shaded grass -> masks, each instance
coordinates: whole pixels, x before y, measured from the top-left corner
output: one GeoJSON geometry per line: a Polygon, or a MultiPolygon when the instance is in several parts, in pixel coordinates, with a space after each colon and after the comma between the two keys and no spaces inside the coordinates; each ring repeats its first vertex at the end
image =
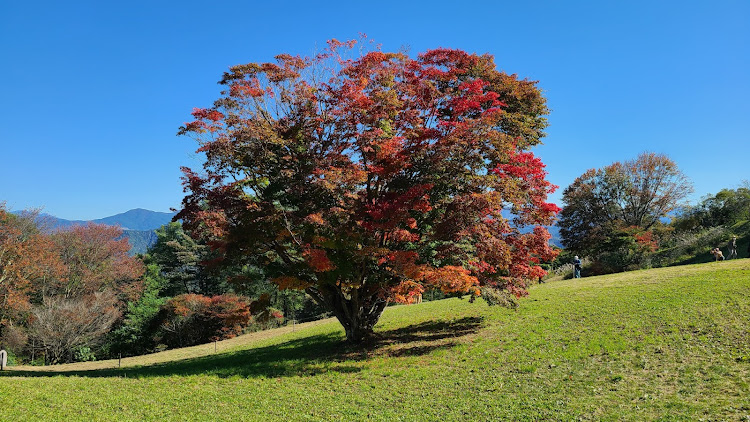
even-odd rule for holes
{"type": "Polygon", "coordinates": [[[481,323],[481,317],[466,317],[455,321],[428,321],[378,333],[377,337],[368,343],[356,346],[345,343],[339,333],[329,328],[326,332],[285,341],[281,343],[235,351],[154,364],[146,366],[132,365],[128,367],[98,370],[80,369],[74,364],[63,368],[49,366],[39,371],[32,367],[13,367],[14,375],[24,377],[51,377],[64,376],[141,378],[145,377],[207,375],[222,377],[272,377],[295,376],[300,374],[311,375],[334,371],[346,373],[358,371],[362,368],[346,364],[379,356],[419,356],[441,349],[448,349],[456,345],[458,338],[477,332],[481,323]]]}
{"type": "Polygon", "coordinates": [[[456,299],[389,308],[376,328],[379,337],[371,344],[357,347],[346,345],[341,327],[332,321],[250,340],[239,338],[215,354],[206,351],[155,364],[135,358],[123,369],[96,369],[72,365],[45,371],[27,367],[5,373],[0,378],[0,395],[13,398],[0,408],[0,419],[163,420],[500,420],[750,420],[750,358],[750,309],[750,259],[649,270],[549,283],[533,287],[517,312],[456,299]]]}

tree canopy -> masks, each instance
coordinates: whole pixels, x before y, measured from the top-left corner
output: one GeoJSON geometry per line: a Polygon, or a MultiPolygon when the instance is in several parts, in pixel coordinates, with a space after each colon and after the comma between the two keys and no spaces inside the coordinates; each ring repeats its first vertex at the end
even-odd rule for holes
{"type": "Polygon", "coordinates": [[[480,289],[497,289],[519,296],[525,294],[525,280],[545,274],[536,263],[554,258],[545,225],[550,224],[558,208],[546,200],[555,187],[547,181],[543,163],[528,150],[543,138],[548,109],[536,83],[497,71],[492,57],[450,49],[429,50],[412,59],[404,53],[386,53],[375,48],[352,57],[356,43],[332,40],[325,51],[311,58],[280,54],[274,63],[251,63],[232,67],[220,80],[225,89],[211,108],[193,110],[194,120],[184,124],[179,133],[194,136],[206,158],[202,172],[183,168],[186,196],[178,216],[195,236],[205,239],[220,255],[216,263],[242,262],[258,267],[281,288],[303,289],[340,320],[350,341],[356,342],[368,337],[389,300],[409,303],[428,286],[448,292],[480,293],[480,289]],[[522,226],[535,226],[531,232],[521,233],[522,226]],[[513,213],[510,219],[503,215],[504,209],[513,213]]]}
{"type": "Polygon", "coordinates": [[[47,361],[55,363],[72,360],[77,348],[97,346],[120,316],[128,301],[137,300],[143,289],[142,283],[143,267],[139,260],[128,255],[129,246],[127,240],[121,238],[121,228],[95,224],[88,224],[50,233],[45,230],[37,212],[29,211],[14,215],[5,209],[4,204],[0,203],[0,344],[18,354],[30,347],[31,353],[42,351],[47,361]]]}
{"type": "Polygon", "coordinates": [[[726,226],[750,219],[750,182],[745,181],[743,185],[736,189],[723,189],[714,195],[708,195],[702,199],[700,203],[694,206],[682,209],[680,214],[674,223],[676,227],[681,230],[696,230],[726,225],[726,226]]]}
{"type": "Polygon", "coordinates": [[[650,230],[671,212],[692,190],[692,185],[671,159],[664,154],[642,153],[636,159],[623,162],[617,162],[600,169],[590,169],[576,179],[563,193],[563,207],[558,225],[563,243],[566,248],[582,254],[596,255],[613,245],[622,245],[629,238],[642,244],[650,244],[652,237],[650,230]]]}

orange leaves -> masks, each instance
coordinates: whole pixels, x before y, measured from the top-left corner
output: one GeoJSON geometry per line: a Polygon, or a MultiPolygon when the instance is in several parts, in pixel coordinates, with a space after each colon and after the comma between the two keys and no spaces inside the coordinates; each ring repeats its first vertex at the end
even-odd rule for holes
{"type": "Polygon", "coordinates": [[[17,216],[6,211],[4,207],[0,202],[0,295],[3,299],[0,305],[0,319],[11,318],[28,311],[30,307],[30,295],[39,290],[40,284],[45,280],[55,280],[63,276],[65,269],[59,253],[48,236],[40,233],[36,226],[36,212],[17,216]]]}
{"type": "Polygon", "coordinates": [[[460,266],[447,266],[443,267],[426,269],[424,273],[424,279],[427,284],[439,288],[444,292],[448,293],[457,292],[467,292],[479,286],[479,281],[476,277],[472,276],[470,271],[460,266]]]}
{"type": "Polygon", "coordinates": [[[316,177],[313,182],[329,190],[335,191],[342,188],[346,189],[360,184],[367,180],[367,172],[358,166],[343,167],[333,166],[328,166],[324,168],[315,169],[313,173],[316,177]]]}
{"type": "Polygon", "coordinates": [[[645,232],[638,233],[633,236],[636,242],[648,251],[653,252],[657,250],[658,246],[651,231],[643,231],[645,232]]]}
{"type": "Polygon", "coordinates": [[[0,295],[3,299],[0,304],[0,319],[6,318],[10,319],[19,318],[31,310],[31,298],[58,297],[65,300],[87,300],[101,293],[118,294],[119,306],[124,307],[124,301],[137,299],[142,291],[141,277],[144,271],[141,261],[128,255],[130,245],[126,239],[118,239],[123,231],[116,227],[93,224],[78,226],[51,234],[42,233],[36,226],[35,214],[16,216],[8,214],[0,204],[0,295]]]}
{"type": "Polygon", "coordinates": [[[419,256],[415,251],[392,251],[382,255],[377,262],[401,280],[393,292],[397,300],[403,301],[408,295],[421,294],[426,286],[438,288],[447,293],[464,292],[473,292],[479,285],[479,280],[473,275],[471,271],[460,266],[450,265],[439,267],[435,267],[425,264],[417,264],[419,256]]]}
{"type": "Polygon", "coordinates": [[[335,51],[341,47],[350,48],[354,47],[354,45],[358,42],[355,40],[348,40],[343,42],[338,40],[334,38],[333,38],[327,41],[328,48],[332,51],[335,51]]]}
{"type": "Polygon", "coordinates": [[[394,240],[398,242],[416,242],[420,240],[420,236],[418,233],[414,233],[407,230],[397,228],[391,232],[391,236],[390,237],[394,240]]]}
{"type": "Polygon", "coordinates": [[[198,133],[210,132],[211,133],[216,132],[222,129],[224,125],[220,122],[224,119],[224,114],[215,109],[194,108],[192,114],[195,119],[194,121],[185,123],[183,127],[181,127],[179,133],[184,134],[191,132],[198,133]]]}
{"type": "Polygon", "coordinates": [[[313,213],[304,218],[306,219],[305,220],[310,223],[318,225],[323,225],[325,224],[325,220],[323,218],[320,213],[313,213]]]}
{"type": "Polygon", "coordinates": [[[194,108],[191,114],[197,119],[204,119],[216,122],[222,119],[224,116],[222,113],[214,109],[208,109],[194,108]]]}
{"type": "Polygon", "coordinates": [[[298,290],[303,290],[312,285],[310,283],[302,280],[296,277],[290,276],[282,276],[271,279],[281,290],[289,289],[298,290]]]}
{"type": "Polygon", "coordinates": [[[255,77],[248,80],[242,80],[234,82],[230,84],[230,88],[229,95],[233,97],[259,97],[263,96],[267,91],[261,88],[260,83],[257,77],[255,77]]]}
{"type": "Polygon", "coordinates": [[[416,303],[421,294],[425,291],[424,287],[420,284],[411,280],[405,280],[390,289],[391,296],[395,302],[405,304],[416,303]]]}
{"type": "Polygon", "coordinates": [[[308,248],[303,251],[303,255],[305,258],[308,265],[313,271],[318,272],[327,272],[336,269],[335,265],[328,257],[326,251],[322,249],[318,249],[308,248]]]}
{"type": "Polygon", "coordinates": [[[127,291],[132,295],[138,296],[138,292],[132,291],[132,283],[141,277],[144,271],[142,263],[128,254],[130,246],[126,239],[118,239],[122,233],[121,228],[90,223],[83,226],[76,226],[67,231],[63,231],[53,234],[52,238],[66,268],[65,278],[56,288],[70,296],[78,296],[110,288],[120,291],[127,291]]]}

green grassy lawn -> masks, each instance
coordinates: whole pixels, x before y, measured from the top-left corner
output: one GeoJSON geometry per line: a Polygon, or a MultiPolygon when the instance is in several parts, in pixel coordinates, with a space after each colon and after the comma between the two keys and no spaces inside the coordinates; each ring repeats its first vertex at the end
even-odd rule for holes
{"type": "Polygon", "coordinates": [[[364,348],[345,345],[341,328],[333,321],[220,343],[215,354],[211,345],[147,357],[124,360],[122,368],[105,368],[118,362],[101,362],[98,370],[83,364],[50,369],[16,368],[0,376],[0,420],[407,420],[412,421],[435,420],[750,420],[750,259],[666,268],[563,281],[534,286],[517,311],[456,299],[389,308],[376,328],[380,339],[364,348]]]}

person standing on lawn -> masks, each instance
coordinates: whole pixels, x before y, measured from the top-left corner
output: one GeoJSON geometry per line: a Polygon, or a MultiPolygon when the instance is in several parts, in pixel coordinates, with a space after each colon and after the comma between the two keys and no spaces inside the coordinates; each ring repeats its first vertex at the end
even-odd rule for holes
{"type": "Polygon", "coordinates": [[[733,237],[729,244],[729,251],[727,259],[737,258],[737,242],[736,244],[737,239],[735,235],[733,237]]]}

